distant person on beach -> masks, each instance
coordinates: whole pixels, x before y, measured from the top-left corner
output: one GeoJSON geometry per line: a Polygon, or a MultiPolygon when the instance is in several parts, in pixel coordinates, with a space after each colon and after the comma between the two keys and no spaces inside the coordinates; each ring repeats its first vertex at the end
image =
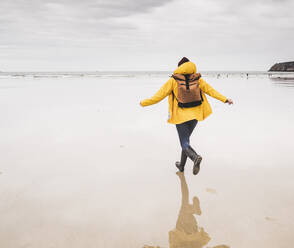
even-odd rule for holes
{"type": "Polygon", "coordinates": [[[169,104],[169,116],[168,123],[175,124],[179,137],[182,150],[180,162],[176,162],[176,167],[183,173],[187,158],[188,157],[194,162],[193,173],[195,176],[199,171],[202,158],[190,145],[190,137],[194,129],[198,122],[203,120],[212,113],[211,107],[206,98],[206,94],[228,104],[233,104],[232,100],[222,95],[213,88],[202,78],[200,73],[197,73],[196,65],[190,61],[185,56],[178,62],[178,67],[174,72],[170,79],[165,83],[153,97],[144,100],[139,103],[143,107],[158,103],[158,102],[169,96],[168,100],[169,104]]]}

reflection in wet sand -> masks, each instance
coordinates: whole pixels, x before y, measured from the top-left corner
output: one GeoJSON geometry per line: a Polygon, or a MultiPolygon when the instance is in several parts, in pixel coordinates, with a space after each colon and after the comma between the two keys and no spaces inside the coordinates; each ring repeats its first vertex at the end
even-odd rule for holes
{"type": "Polygon", "coordinates": [[[216,190],[211,188],[206,188],[206,192],[213,194],[217,194],[216,190]]]}
{"type": "MultiPolygon", "coordinates": [[[[179,176],[181,183],[182,199],[182,203],[181,208],[179,212],[178,219],[176,224],[176,228],[169,232],[169,240],[170,248],[201,248],[205,246],[211,239],[207,232],[201,227],[199,227],[194,214],[201,215],[201,211],[200,204],[198,197],[193,197],[193,202],[191,205],[189,202],[189,192],[184,173],[177,172],[178,177],[179,176]]],[[[224,248],[229,246],[220,245],[222,246],[216,246],[219,248],[224,248]]]]}
{"type": "MultiPolygon", "coordinates": [[[[202,248],[209,243],[211,239],[208,233],[201,227],[199,227],[196,219],[194,214],[201,215],[200,200],[194,195],[192,204],[189,203],[189,192],[185,176],[183,172],[176,172],[179,178],[181,183],[182,201],[181,207],[178,216],[175,229],[171,230],[169,233],[169,248],[202,248]]],[[[211,248],[229,248],[229,246],[225,245],[218,245],[211,248]]],[[[145,246],[142,248],[161,248],[158,246],[145,246]]]]}
{"type": "Polygon", "coordinates": [[[169,240],[170,248],[191,247],[200,248],[207,244],[211,240],[207,232],[205,232],[203,228],[199,228],[194,214],[201,215],[200,203],[198,198],[195,196],[191,205],[189,202],[189,193],[187,184],[185,178],[184,173],[177,173],[181,181],[182,201],[181,209],[180,209],[175,229],[171,230],[169,233],[169,240]]]}
{"type": "Polygon", "coordinates": [[[285,87],[294,87],[294,78],[283,78],[280,77],[276,78],[270,78],[274,83],[275,85],[285,87]]]}

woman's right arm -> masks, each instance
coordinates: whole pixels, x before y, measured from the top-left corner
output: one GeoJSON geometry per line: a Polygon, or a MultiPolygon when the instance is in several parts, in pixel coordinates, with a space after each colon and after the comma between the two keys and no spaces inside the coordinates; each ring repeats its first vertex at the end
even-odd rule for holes
{"type": "Polygon", "coordinates": [[[175,79],[170,78],[151,98],[148,98],[140,102],[140,105],[144,107],[147,106],[158,103],[159,101],[163,100],[166,96],[170,95],[173,89],[173,80],[175,79]]]}

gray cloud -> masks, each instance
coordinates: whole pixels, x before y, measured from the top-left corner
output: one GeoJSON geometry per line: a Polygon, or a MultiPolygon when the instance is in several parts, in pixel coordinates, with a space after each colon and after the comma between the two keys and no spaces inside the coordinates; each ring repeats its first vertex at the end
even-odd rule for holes
{"type": "MultiPolygon", "coordinates": [[[[160,64],[170,59],[178,58],[183,54],[197,54],[196,60],[203,61],[204,66],[212,66],[211,62],[205,61],[213,61],[215,65],[208,69],[226,69],[242,68],[250,63],[249,69],[261,69],[260,65],[294,57],[292,46],[294,38],[294,16],[291,12],[294,8],[294,1],[290,0],[277,1],[271,0],[229,0],[220,2],[216,0],[127,0],[113,1],[101,0],[97,1],[91,0],[49,0],[17,0],[11,1],[5,0],[0,2],[0,62],[10,68],[20,64],[24,60],[30,60],[31,67],[43,65],[43,67],[55,65],[56,58],[58,54],[60,66],[75,65],[73,68],[86,65],[94,65],[88,68],[119,69],[131,69],[124,67],[142,66],[136,69],[143,69],[153,65],[152,69],[159,69],[160,64]],[[97,60],[106,54],[110,61],[104,61],[104,65],[97,60]],[[283,40],[283,46],[280,45],[283,40]],[[131,61],[140,61],[135,63],[131,61]]],[[[160,69],[169,69],[164,66],[160,69]]]]}
{"type": "Polygon", "coordinates": [[[66,0],[56,1],[52,0],[45,1],[41,0],[25,1],[21,0],[11,1],[0,1],[0,30],[7,31],[1,34],[0,44],[5,45],[17,43],[27,40],[32,42],[40,40],[43,36],[45,39],[52,37],[58,40],[70,36],[74,37],[78,31],[81,35],[91,31],[97,36],[118,30],[133,29],[135,25],[119,23],[114,18],[125,17],[134,14],[147,12],[152,10],[153,8],[158,7],[170,2],[170,0],[154,0],[140,1],[132,0],[108,1],[110,0],[100,1],[95,0],[79,1],[74,0],[72,1],[66,0]],[[17,37],[22,37],[21,41],[17,37]]]}

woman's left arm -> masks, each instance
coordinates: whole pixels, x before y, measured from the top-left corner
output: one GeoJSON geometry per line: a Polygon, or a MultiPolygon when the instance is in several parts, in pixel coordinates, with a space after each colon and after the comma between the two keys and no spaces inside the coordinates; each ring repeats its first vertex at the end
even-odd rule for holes
{"type": "Polygon", "coordinates": [[[205,79],[200,78],[199,83],[200,89],[204,92],[210,96],[219,100],[225,103],[229,101],[227,100],[231,100],[229,99],[228,99],[220,93],[217,91],[204,80],[205,79]]]}
{"type": "Polygon", "coordinates": [[[173,86],[173,80],[171,77],[155,94],[155,95],[150,98],[144,100],[140,102],[140,105],[144,107],[147,106],[158,103],[158,102],[162,100],[172,92],[173,86]]]}

